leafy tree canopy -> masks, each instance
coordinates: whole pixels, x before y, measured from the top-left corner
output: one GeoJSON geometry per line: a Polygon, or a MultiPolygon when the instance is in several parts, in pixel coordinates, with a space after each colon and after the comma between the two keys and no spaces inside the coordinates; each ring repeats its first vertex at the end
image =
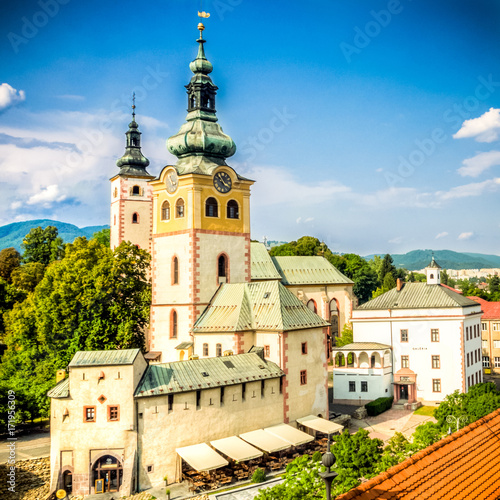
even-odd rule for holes
{"type": "Polygon", "coordinates": [[[93,234],[92,239],[96,239],[100,243],[105,246],[109,247],[110,245],[110,228],[105,228],[93,234]]]}
{"type": "Polygon", "coordinates": [[[20,290],[23,290],[27,292],[32,292],[44,276],[45,271],[45,267],[42,263],[36,262],[30,262],[15,269],[12,273],[12,284],[20,290]]]}
{"type": "Polygon", "coordinates": [[[21,257],[18,251],[15,248],[11,247],[9,248],[5,248],[0,251],[0,277],[9,282],[10,282],[11,274],[13,270],[19,267],[21,261],[21,257]]]}
{"type": "Polygon", "coordinates": [[[27,394],[35,404],[39,414],[46,414],[49,403],[45,393],[54,383],[55,371],[66,367],[77,350],[102,350],[119,348],[144,347],[144,329],[148,322],[151,296],[147,270],[150,258],[148,253],[129,243],[122,243],[114,252],[94,239],[77,238],[73,244],[67,245],[64,258],[49,265],[42,280],[23,302],[16,304],[12,310],[5,315],[6,343],[8,347],[0,367],[0,378],[8,381],[18,392],[27,394]]]}
{"type": "Polygon", "coordinates": [[[63,254],[63,242],[62,238],[58,237],[58,231],[56,227],[52,226],[48,226],[44,229],[41,227],[33,228],[25,237],[21,246],[23,250],[23,263],[38,262],[47,265],[52,262],[61,258],[63,254]]]}
{"type": "Polygon", "coordinates": [[[336,339],[336,346],[339,347],[349,344],[353,342],[353,331],[352,324],[350,323],[345,323],[340,336],[336,339]]]}

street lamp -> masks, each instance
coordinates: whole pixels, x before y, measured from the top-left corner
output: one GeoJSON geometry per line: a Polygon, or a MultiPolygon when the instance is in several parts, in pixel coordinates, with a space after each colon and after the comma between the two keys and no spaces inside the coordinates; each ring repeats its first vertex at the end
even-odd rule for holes
{"type": "MultiPolygon", "coordinates": [[[[458,433],[460,421],[467,422],[469,416],[465,415],[458,417],[453,416],[455,415],[447,415],[446,420],[449,424],[456,423],[456,427],[458,428],[456,430],[458,433]]],[[[449,426],[448,433],[449,436],[451,433],[451,426],[449,426]]]]}
{"type": "Polygon", "coordinates": [[[335,457],[331,451],[330,438],[330,434],[328,434],[327,451],[322,457],[322,462],[323,466],[325,466],[327,470],[318,474],[323,478],[326,488],[326,500],[331,500],[331,485],[334,479],[338,474],[335,472],[330,471],[330,469],[334,464],[336,460],[335,457]]]}

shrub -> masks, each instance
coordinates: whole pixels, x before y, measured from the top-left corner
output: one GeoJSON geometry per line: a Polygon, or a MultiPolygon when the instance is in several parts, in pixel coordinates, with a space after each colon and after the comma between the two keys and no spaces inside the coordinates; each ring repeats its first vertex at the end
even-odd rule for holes
{"type": "Polygon", "coordinates": [[[312,456],[312,461],[314,462],[318,462],[322,460],[322,455],[320,451],[315,451],[312,456]]]}
{"type": "Polygon", "coordinates": [[[369,416],[374,416],[378,415],[391,408],[393,401],[393,397],[381,397],[371,402],[366,404],[365,407],[369,416]]]}
{"type": "Polygon", "coordinates": [[[257,468],[254,472],[252,476],[251,482],[254,483],[260,483],[265,481],[266,479],[266,475],[264,470],[260,468],[257,468]]]}

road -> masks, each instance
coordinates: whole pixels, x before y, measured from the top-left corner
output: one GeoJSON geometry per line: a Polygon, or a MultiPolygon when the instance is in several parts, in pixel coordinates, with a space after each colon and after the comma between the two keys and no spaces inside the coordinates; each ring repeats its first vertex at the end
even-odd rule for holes
{"type": "MultiPolygon", "coordinates": [[[[50,434],[47,432],[41,432],[37,433],[28,434],[17,437],[17,441],[15,441],[16,447],[16,460],[20,460],[45,457],[50,455],[50,434]]],[[[8,444],[13,442],[5,439],[0,441],[0,463],[4,463],[7,461],[9,454],[8,444]]]]}

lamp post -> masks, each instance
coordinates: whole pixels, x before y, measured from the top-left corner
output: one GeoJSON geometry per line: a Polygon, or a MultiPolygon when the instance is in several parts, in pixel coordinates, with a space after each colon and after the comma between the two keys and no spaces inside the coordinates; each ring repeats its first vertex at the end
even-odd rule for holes
{"type": "Polygon", "coordinates": [[[325,483],[326,489],[326,500],[331,500],[331,485],[334,479],[338,474],[335,472],[330,471],[330,469],[334,464],[336,460],[335,457],[331,451],[330,440],[330,434],[328,434],[327,451],[322,457],[322,462],[323,466],[325,466],[327,470],[324,472],[319,473],[325,483]]]}
{"type": "MultiPolygon", "coordinates": [[[[467,422],[469,416],[465,415],[458,417],[453,416],[455,415],[447,415],[446,420],[449,424],[456,423],[456,427],[458,428],[456,430],[458,433],[460,421],[467,422]]],[[[448,433],[449,436],[451,433],[451,426],[449,426],[448,433]]]]}

